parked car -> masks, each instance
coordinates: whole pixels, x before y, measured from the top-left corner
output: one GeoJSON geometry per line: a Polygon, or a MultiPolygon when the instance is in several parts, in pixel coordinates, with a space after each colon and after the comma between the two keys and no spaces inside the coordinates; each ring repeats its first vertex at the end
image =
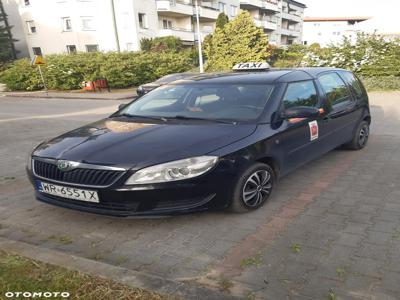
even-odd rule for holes
{"type": "Polygon", "coordinates": [[[42,143],[34,149],[28,164],[28,174],[35,188],[35,196],[41,201],[59,206],[108,215],[123,216],[159,215],[228,208],[235,212],[245,212],[257,209],[267,202],[279,178],[308,162],[342,145],[355,150],[362,149],[367,144],[371,119],[367,93],[359,79],[352,73],[343,69],[327,68],[305,68],[286,70],[271,70],[262,64],[249,63],[236,66],[234,72],[193,76],[173,83],[161,86],[127,105],[107,118],[84,126],[42,143]]]}
{"type": "Polygon", "coordinates": [[[141,96],[158,87],[169,83],[178,80],[190,77],[195,75],[199,73],[183,72],[185,73],[175,73],[167,75],[164,76],[153,82],[145,84],[139,86],[136,91],[138,96],[141,96]]]}

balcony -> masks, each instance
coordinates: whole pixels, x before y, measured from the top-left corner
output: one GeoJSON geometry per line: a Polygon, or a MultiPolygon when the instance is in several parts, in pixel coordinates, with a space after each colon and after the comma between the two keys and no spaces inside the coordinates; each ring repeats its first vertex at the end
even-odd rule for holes
{"type": "Polygon", "coordinates": [[[254,18],[254,23],[255,21],[256,26],[261,27],[268,30],[272,31],[273,30],[277,30],[278,26],[277,23],[276,18],[254,18]]]}
{"type": "Polygon", "coordinates": [[[297,29],[289,29],[281,28],[280,32],[281,32],[282,35],[285,35],[291,37],[299,37],[301,36],[301,32],[297,29]]]}
{"type": "Polygon", "coordinates": [[[193,7],[190,0],[177,1],[175,0],[169,1],[171,0],[156,0],[156,4],[158,15],[168,17],[173,17],[192,16],[193,14],[193,7]]]}
{"type": "Polygon", "coordinates": [[[281,8],[279,6],[277,0],[276,2],[269,0],[265,1],[263,1],[262,8],[266,10],[268,10],[276,12],[280,12],[281,10],[281,8]]]}
{"type": "Polygon", "coordinates": [[[254,20],[257,27],[261,27],[268,30],[277,30],[277,24],[273,22],[265,20],[260,20],[256,19],[254,20]]]}
{"type": "Polygon", "coordinates": [[[183,41],[185,41],[194,42],[195,38],[194,32],[192,31],[181,29],[175,28],[171,28],[169,29],[160,29],[158,35],[160,37],[171,36],[175,36],[179,38],[183,41]]]}
{"type": "Polygon", "coordinates": [[[282,12],[281,15],[282,18],[290,21],[291,22],[299,23],[303,22],[303,21],[302,17],[297,14],[285,12],[282,12]]]}
{"type": "Polygon", "coordinates": [[[204,22],[215,21],[218,17],[219,13],[220,13],[218,9],[211,7],[200,6],[198,7],[199,11],[199,15],[200,21],[206,21],[204,22]]]}
{"type": "Polygon", "coordinates": [[[250,9],[250,10],[254,9],[258,9],[263,7],[263,1],[261,0],[240,0],[240,7],[244,9],[250,9]]]}
{"type": "Polygon", "coordinates": [[[240,4],[241,8],[252,10],[255,9],[261,9],[268,10],[276,12],[280,12],[280,8],[277,1],[269,0],[240,0],[240,4]]]}

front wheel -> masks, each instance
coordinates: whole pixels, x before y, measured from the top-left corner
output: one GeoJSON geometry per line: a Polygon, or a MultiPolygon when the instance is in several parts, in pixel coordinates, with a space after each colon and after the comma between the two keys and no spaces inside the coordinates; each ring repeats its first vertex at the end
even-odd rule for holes
{"type": "Polygon", "coordinates": [[[270,196],[275,182],[275,177],[273,169],[268,165],[260,163],[256,163],[243,172],[241,176],[237,179],[230,208],[231,211],[241,213],[257,209],[265,203],[270,196]]]}
{"type": "Polygon", "coordinates": [[[346,148],[354,150],[358,150],[364,148],[368,142],[370,130],[368,121],[362,120],[364,121],[361,121],[355,133],[351,142],[345,145],[346,148]]]}

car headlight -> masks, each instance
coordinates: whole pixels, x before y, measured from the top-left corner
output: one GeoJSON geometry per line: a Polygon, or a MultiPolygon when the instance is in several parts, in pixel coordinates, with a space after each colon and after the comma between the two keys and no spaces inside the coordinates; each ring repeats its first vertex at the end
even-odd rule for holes
{"type": "Polygon", "coordinates": [[[32,169],[32,155],[29,151],[29,154],[27,158],[27,167],[30,172],[32,169]]]}
{"type": "Polygon", "coordinates": [[[211,169],[218,161],[218,157],[214,156],[200,156],[161,164],[145,168],[140,170],[135,173],[126,181],[126,185],[143,184],[149,184],[182,180],[191,178],[202,175],[211,169]]]}

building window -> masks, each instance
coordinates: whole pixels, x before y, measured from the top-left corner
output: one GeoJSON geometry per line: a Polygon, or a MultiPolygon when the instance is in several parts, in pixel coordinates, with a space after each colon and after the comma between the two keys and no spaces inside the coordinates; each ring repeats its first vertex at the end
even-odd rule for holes
{"type": "Polygon", "coordinates": [[[72,54],[77,52],[77,50],[76,45],[67,45],[66,48],[67,46],[67,50],[69,54],[72,54]]]}
{"type": "Polygon", "coordinates": [[[66,18],[62,18],[63,26],[63,31],[72,31],[72,25],[70,17],[64,17],[66,18]]]}
{"type": "Polygon", "coordinates": [[[146,14],[142,13],[138,13],[139,27],[143,29],[144,29],[148,28],[147,23],[147,19],[146,14]]]}
{"type": "Polygon", "coordinates": [[[32,50],[34,55],[38,55],[42,56],[42,51],[40,47],[32,47],[32,50]]]}
{"type": "Polygon", "coordinates": [[[26,6],[30,6],[30,0],[24,0],[24,5],[26,6]]]}
{"type": "Polygon", "coordinates": [[[26,22],[29,35],[30,34],[35,34],[37,31],[36,27],[35,22],[31,20],[32,21],[28,21],[26,22]]]}
{"type": "Polygon", "coordinates": [[[82,30],[95,30],[94,24],[94,20],[93,17],[81,17],[82,26],[82,30]]]}
{"type": "Polygon", "coordinates": [[[164,18],[163,23],[163,29],[172,29],[172,21],[168,20],[165,20],[164,18]]]}
{"type": "Polygon", "coordinates": [[[236,16],[237,12],[237,6],[231,5],[230,8],[230,14],[232,17],[236,16]]]}
{"type": "Polygon", "coordinates": [[[133,43],[127,43],[126,46],[126,51],[133,51],[133,43]]]}
{"type": "Polygon", "coordinates": [[[86,45],[86,51],[89,52],[95,52],[99,51],[99,49],[98,45],[92,44],[94,45],[86,45]]]}
{"type": "Polygon", "coordinates": [[[218,4],[219,10],[220,12],[224,12],[225,14],[225,8],[226,4],[222,2],[219,2],[218,4]]]}

